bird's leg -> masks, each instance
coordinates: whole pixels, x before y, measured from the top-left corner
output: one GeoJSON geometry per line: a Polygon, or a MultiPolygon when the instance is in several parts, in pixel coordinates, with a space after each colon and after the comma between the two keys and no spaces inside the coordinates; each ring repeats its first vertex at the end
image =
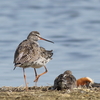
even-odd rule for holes
{"type": "MultiPolygon", "coordinates": [[[[34,67],[35,76],[35,80],[37,77],[37,73],[35,68],[34,67]]],[[[37,82],[35,82],[35,86],[37,86],[37,82]]]]}
{"type": "Polygon", "coordinates": [[[45,67],[47,66],[44,66],[45,70],[46,71],[42,73],[38,75],[37,74],[36,80],[35,78],[34,82],[37,82],[39,78],[39,77],[48,72],[47,68],[45,67]]]}
{"type": "Polygon", "coordinates": [[[28,88],[26,78],[25,69],[23,67],[23,74],[26,87],[26,91],[28,91],[28,88]]]}

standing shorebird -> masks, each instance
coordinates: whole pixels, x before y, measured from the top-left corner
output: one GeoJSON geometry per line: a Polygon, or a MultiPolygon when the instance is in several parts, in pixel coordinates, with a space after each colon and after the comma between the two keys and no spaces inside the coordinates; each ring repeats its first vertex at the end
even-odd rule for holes
{"type": "Polygon", "coordinates": [[[39,40],[43,40],[53,43],[55,43],[51,41],[43,38],[40,36],[39,32],[35,31],[31,31],[26,40],[22,41],[17,48],[15,52],[14,59],[15,66],[14,70],[16,67],[21,67],[23,68],[23,72],[25,84],[26,86],[26,90],[28,90],[27,81],[26,82],[25,68],[31,67],[34,68],[36,80],[35,78],[34,82],[37,82],[40,76],[46,73],[47,73],[48,70],[47,69],[45,65],[47,64],[45,63],[47,63],[53,58],[51,58],[53,54],[51,49],[49,52],[49,50],[45,50],[42,46],[41,48],[37,42],[39,40]],[[43,74],[37,75],[36,68],[38,68],[42,67],[43,65],[45,69],[45,72],[41,73],[43,74]]]}

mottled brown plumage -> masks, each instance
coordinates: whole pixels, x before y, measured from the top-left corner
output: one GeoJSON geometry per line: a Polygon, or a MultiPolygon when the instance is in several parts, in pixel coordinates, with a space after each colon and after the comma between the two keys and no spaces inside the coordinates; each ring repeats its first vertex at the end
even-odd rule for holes
{"type": "Polygon", "coordinates": [[[53,58],[51,58],[53,54],[51,49],[49,52],[49,50],[45,50],[42,46],[41,48],[37,42],[39,40],[44,40],[50,42],[54,43],[53,42],[45,39],[41,37],[40,36],[39,32],[35,31],[31,31],[26,40],[22,41],[18,46],[15,52],[14,59],[15,66],[14,70],[16,67],[22,67],[23,69],[24,76],[26,87],[27,89],[26,77],[24,68],[26,68],[30,67],[34,68],[36,78],[35,81],[36,82],[38,81],[39,77],[47,72],[46,66],[45,65],[53,58]],[[43,65],[45,69],[45,72],[39,75],[38,76],[35,68],[39,68],[42,67],[43,65]]]}
{"type": "Polygon", "coordinates": [[[41,55],[40,48],[36,43],[35,43],[28,40],[23,40],[25,41],[21,42],[15,52],[14,60],[15,66],[26,68],[32,66],[28,63],[30,63],[33,61],[37,61],[35,60],[39,59],[40,53],[41,55]]]}
{"type": "Polygon", "coordinates": [[[40,48],[41,52],[41,56],[47,59],[51,58],[52,60],[51,56],[52,58],[53,53],[51,52],[54,50],[45,50],[45,48],[41,47],[40,48]]]}
{"type": "Polygon", "coordinates": [[[54,81],[54,89],[60,90],[64,89],[68,89],[71,90],[76,87],[77,87],[76,82],[76,78],[73,76],[71,71],[69,70],[65,71],[62,75],[61,73],[54,81]]]}

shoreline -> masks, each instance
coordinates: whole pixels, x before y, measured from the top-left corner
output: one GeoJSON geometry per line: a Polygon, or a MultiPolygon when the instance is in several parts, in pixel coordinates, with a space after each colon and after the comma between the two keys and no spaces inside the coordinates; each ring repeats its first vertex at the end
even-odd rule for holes
{"type": "Polygon", "coordinates": [[[55,90],[48,90],[49,87],[50,89],[50,86],[37,87],[33,86],[35,87],[31,87],[27,88],[30,90],[28,92],[27,90],[26,92],[25,87],[10,87],[2,86],[4,87],[0,87],[0,100],[78,100],[82,99],[83,100],[100,100],[100,88],[76,88],[71,91],[67,90],[59,90],[61,91],[55,90]]]}

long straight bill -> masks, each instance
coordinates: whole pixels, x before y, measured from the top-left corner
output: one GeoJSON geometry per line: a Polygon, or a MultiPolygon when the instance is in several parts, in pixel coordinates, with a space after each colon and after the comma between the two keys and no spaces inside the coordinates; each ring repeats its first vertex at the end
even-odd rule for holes
{"type": "Polygon", "coordinates": [[[39,36],[40,40],[43,40],[53,43],[55,42],[48,40],[41,37],[40,38],[39,36]]]}

